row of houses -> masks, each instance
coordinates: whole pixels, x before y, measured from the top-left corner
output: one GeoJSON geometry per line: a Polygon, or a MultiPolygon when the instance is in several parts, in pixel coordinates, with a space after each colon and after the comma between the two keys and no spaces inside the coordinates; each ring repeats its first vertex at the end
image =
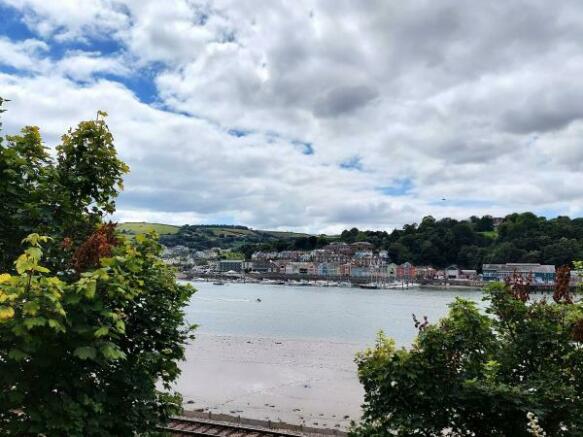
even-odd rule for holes
{"type": "Polygon", "coordinates": [[[267,273],[280,274],[331,277],[356,278],[373,280],[400,281],[408,282],[427,281],[446,278],[450,280],[478,280],[479,276],[475,270],[460,270],[453,266],[444,270],[440,270],[425,266],[415,266],[408,262],[401,264],[389,263],[363,264],[354,260],[343,263],[278,260],[260,261],[222,260],[213,263],[213,270],[222,273],[242,273],[242,272],[263,274],[267,273]]]}
{"type": "MultiPolygon", "coordinates": [[[[445,269],[438,269],[428,266],[415,266],[407,262],[402,264],[384,263],[363,265],[353,260],[345,263],[297,261],[282,260],[254,261],[221,260],[216,263],[215,270],[221,272],[248,272],[319,276],[326,277],[367,278],[371,280],[387,280],[413,282],[417,282],[437,280],[446,281],[503,281],[515,274],[528,278],[535,284],[553,284],[556,278],[555,267],[551,265],[545,265],[529,263],[484,264],[480,275],[476,270],[466,269],[460,269],[456,266],[451,266],[445,269]]],[[[579,277],[579,272],[573,272],[573,282],[579,277]]]]}
{"type": "MultiPolygon", "coordinates": [[[[320,249],[306,251],[255,252],[250,261],[238,260],[220,260],[221,250],[215,249],[191,253],[185,248],[179,247],[168,250],[166,259],[171,263],[181,264],[187,261],[194,264],[197,259],[205,259],[205,270],[223,273],[232,272],[236,273],[247,272],[319,276],[323,277],[366,278],[373,280],[380,280],[416,282],[437,280],[450,281],[503,281],[515,274],[528,278],[535,284],[553,284],[556,278],[555,266],[529,263],[484,264],[480,275],[476,270],[460,269],[455,265],[442,269],[436,269],[430,266],[415,266],[410,263],[397,264],[390,262],[387,251],[374,252],[372,243],[360,242],[350,244],[335,242],[320,249]]],[[[581,276],[577,272],[573,272],[573,282],[581,276]]]]}

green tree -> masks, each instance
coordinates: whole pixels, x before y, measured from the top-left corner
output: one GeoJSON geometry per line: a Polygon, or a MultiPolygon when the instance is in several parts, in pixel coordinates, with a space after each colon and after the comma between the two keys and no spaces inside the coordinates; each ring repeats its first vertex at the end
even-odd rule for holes
{"type": "Polygon", "coordinates": [[[375,347],[357,356],[359,376],[365,390],[364,416],[361,423],[352,429],[352,436],[441,436],[448,429],[451,435],[473,435],[479,437],[528,437],[527,414],[533,412],[549,436],[583,436],[583,344],[583,305],[556,294],[558,302],[550,303],[544,300],[529,302],[514,288],[495,283],[489,287],[486,298],[489,303],[485,314],[479,310],[477,304],[459,299],[450,305],[449,314],[436,324],[421,327],[418,337],[410,349],[397,349],[392,341],[381,333],[375,347]]]}
{"type": "MultiPolygon", "coordinates": [[[[102,219],[105,214],[113,212],[117,195],[122,186],[122,176],[129,171],[128,166],[118,158],[113,142],[113,138],[105,122],[105,113],[99,112],[96,120],[80,122],[76,129],[70,129],[62,138],[62,143],[57,146],[57,161],[52,158],[43,144],[39,127],[29,126],[22,129],[20,135],[7,136],[5,142],[0,142],[0,204],[4,206],[0,210],[0,270],[6,271],[12,268],[11,263],[20,250],[20,242],[27,235],[34,232],[51,235],[58,245],[60,239],[66,238],[77,244],[81,243],[102,219]]],[[[63,252],[50,245],[47,249],[49,253],[49,264],[58,263],[63,252]]]]}
{"type": "Polygon", "coordinates": [[[152,234],[128,240],[116,233],[114,224],[103,224],[103,216],[113,211],[122,176],[128,167],[118,159],[107,127],[101,115],[96,121],[84,122],[64,136],[55,163],[43,146],[38,127],[29,127],[0,143],[0,198],[4,207],[0,210],[0,393],[0,435],[85,436],[126,436],[148,433],[181,409],[180,396],[170,389],[179,374],[178,362],[184,358],[184,346],[192,336],[193,327],[186,323],[183,309],[194,291],[191,287],[176,284],[174,272],[160,260],[161,247],[152,234]],[[24,253],[12,257],[23,236],[24,253]]]}

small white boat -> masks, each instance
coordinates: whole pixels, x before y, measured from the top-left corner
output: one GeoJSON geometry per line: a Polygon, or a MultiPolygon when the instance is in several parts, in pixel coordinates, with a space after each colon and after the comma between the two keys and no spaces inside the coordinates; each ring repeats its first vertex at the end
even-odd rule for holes
{"type": "Polygon", "coordinates": [[[219,280],[220,281],[215,281],[214,280],[213,285],[222,285],[226,284],[224,282],[219,280]]]}
{"type": "Polygon", "coordinates": [[[359,287],[363,289],[377,289],[379,288],[378,284],[373,283],[370,283],[366,284],[360,284],[359,287]]]}

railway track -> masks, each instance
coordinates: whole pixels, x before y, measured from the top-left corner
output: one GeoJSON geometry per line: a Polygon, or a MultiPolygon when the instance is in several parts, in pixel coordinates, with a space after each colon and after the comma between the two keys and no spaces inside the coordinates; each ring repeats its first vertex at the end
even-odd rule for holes
{"type": "Polygon", "coordinates": [[[266,428],[253,427],[249,426],[195,418],[184,418],[174,418],[165,426],[159,429],[167,432],[174,437],[205,436],[240,437],[303,437],[308,434],[297,433],[266,428]]]}

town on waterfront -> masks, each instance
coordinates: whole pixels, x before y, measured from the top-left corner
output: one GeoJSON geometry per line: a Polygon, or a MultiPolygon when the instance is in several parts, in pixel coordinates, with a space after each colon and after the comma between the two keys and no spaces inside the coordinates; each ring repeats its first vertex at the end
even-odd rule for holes
{"type": "Polygon", "coordinates": [[[304,284],[391,288],[419,285],[437,287],[482,287],[490,282],[503,281],[517,275],[539,291],[548,291],[555,285],[559,269],[568,268],[569,283],[573,286],[578,285],[581,275],[572,261],[583,257],[583,219],[560,216],[550,219],[525,212],[510,214],[504,217],[481,216],[463,219],[423,217],[418,223],[406,224],[400,229],[381,231],[347,229],[336,235],[313,235],[279,231],[258,230],[238,225],[193,225],[175,226],[147,223],[121,223],[120,228],[130,236],[151,231],[159,232],[164,249],[163,257],[168,264],[175,266],[182,278],[193,279],[200,278],[221,281],[265,281],[304,284]]]}
{"type": "MultiPolygon", "coordinates": [[[[376,251],[371,243],[367,242],[346,243],[334,242],[322,248],[309,251],[289,250],[278,252],[255,252],[248,261],[240,259],[220,259],[222,250],[216,248],[203,251],[189,252],[183,247],[166,248],[163,258],[170,264],[179,268],[182,278],[188,279],[199,278],[207,279],[211,278],[235,281],[302,284],[307,285],[328,285],[332,283],[347,286],[353,285],[365,288],[384,288],[407,287],[416,285],[433,286],[454,286],[481,287],[490,281],[504,281],[514,275],[518,275],[531,283],[533,287],[543,290],[554,286],[556,277],[556,266],[536,263],[520,263],[484,264],[479,273],[477,269],[463,269],[454,264],[443,269],[428,266],[416,266],[409,262],[398,264],[392,262],[386,250],[376,251]]],[[[573,287],[581,282],[581,272],[573,270],[570,274],[573,287]]]]}

